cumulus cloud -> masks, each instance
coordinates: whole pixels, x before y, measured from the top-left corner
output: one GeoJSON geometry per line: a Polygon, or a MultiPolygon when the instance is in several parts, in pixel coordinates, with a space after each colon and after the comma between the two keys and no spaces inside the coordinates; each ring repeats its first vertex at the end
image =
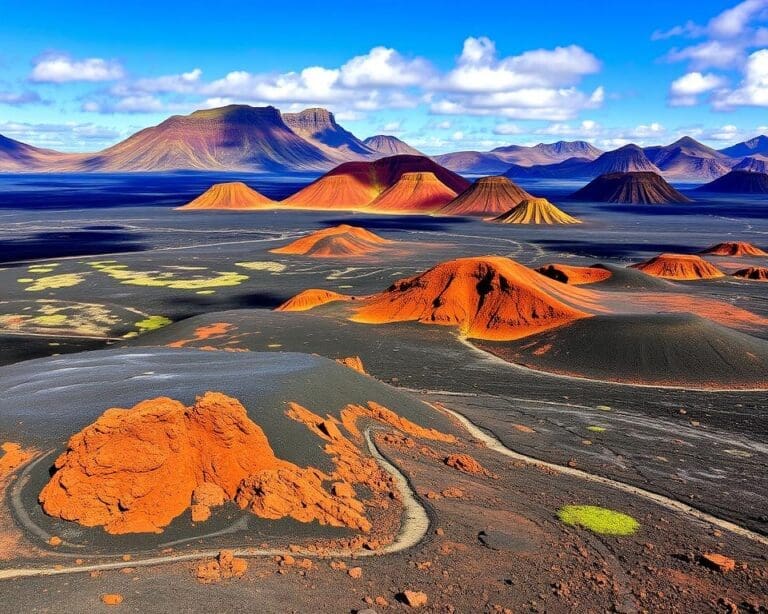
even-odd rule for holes
{"type": "Polygon", "coordinates": [[[206,81],[198,68],[179,74],[119,80],[106,91],[91,96],[82,106],[83,110],[104,113],[151,113],[171,110],[182,105],[206,105],[234,103],[271,104],[287,110],[297,106],[327,106],[337,113],[355,117],[384,109],[410,108],[424,104],[434,114],[488,115],[500,118],[562,121],[575,117],[581,110],[600,107],[606,94],[601,86],[585,92],[578,84],[584,77],[599,71],[602,65],[595,56],[576,45],[526,51],[518,55],[500,58],[493,41],[485,37],[466,39],[454,66],[446,71],[438,71],[426,58],[405,56],[396,49],[378,46],[335,67],[311,66],[288,72],[267,73],[236,70],[206,81]]]}
{"type": "Polygon", "coordinates": [[[31,82],[46,83],[59,83],[83,81],[88,82],[114,81],[123,78],[124,72],[122,65],[117,61],[98,58],[89,58],[78,60],[64,54],[45,55],[35,62],[29,78],[31,82]]]}
{"type": "Polygon", "coordinates": [[[669,97],[670,104],[673,106],[692,106],[698,103],[698,97],[703,94],[724,86],[726,81],[723,77],[710,73],[704,74],[700,72],[690,72],[673,81],[670,86],[669,97]]]}
{"type": "Polygon", "coordinates": [[[764,107],[768,106],[768,49],[763,49],[750,54],[745,69],[743,79],[737,88],[733,90],[720,92],[714,99],[714,108],[721,110],[728,110],[740,106],[751,106],[764,107]]]}
{"type": "Polygon", "coordinates": [[[493,134],[505,136],[510,135],[518,135],[524,133],[524,131],[519,125],[512,123],[501,123],[494,126],[493,130],[493,134]]]}

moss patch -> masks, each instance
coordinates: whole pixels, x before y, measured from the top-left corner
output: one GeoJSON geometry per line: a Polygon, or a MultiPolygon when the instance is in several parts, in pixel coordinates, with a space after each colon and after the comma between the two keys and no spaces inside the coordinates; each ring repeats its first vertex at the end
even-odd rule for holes
{"type": "Polygon", "coordinates": [[[606,535],[624,536],[634,534],[640,527],[639,523],[632,517],[623,513],[597,506],[585,505],[568,505],[558,510],[558,518],[567,525],[582,527],[599,534],[606,535]]]}
{"type": "Polygon", "coordinates": [[[587,431],[588,430],[595,433],[602,433],[606,431],[606,428],[599,426],[595,425],[591,425],[587,427],[587,431]]]}
{"type": "Polygon", "coordinates": [[[34,279],[19,279],[18,281],[22,283],[28,283],[31,284],[24,289],[27,291],[42,291],[52,289],[71,287],[78,285],[84,281],[84,275],[75,273],[70,273],[41,277],[34,279]]]}
{"type": "Polygon", "coordinates": [[[125,285],[132,285],[150,287],[158,287],[189,290],[198,290],[216,287],[233,286],[239,285],[248,279],[248,276],[235,272],[215,272],[211,275],[197,275],[186,277],[182,277],[173,272],[147,271],[139,271],[131,270],[122,265],[113,265],[100,263],[91,263],[92,267],[125,285]]]}
{"type": "Polygon", "coordinates": [[[60,314],[54,314],[50,315],[43,315],[32,318],[32,323],[42,326],[61,326],[67,323],[68,319],[66,315],[60,314]]]}
{"type": "Polygon", "coordinates": [[[159,329],[172,323],[172,320],[164,316],[155,315],[136,322],[136,326],[140,332],[147,332],[159,329]]]}
{"type": "Polygon", "coordinates": [[[285,271],[287,267],[286,265],[279,262],[271,261],[252,261],[250,262],[240,262],[234,263],[238,266],[249,270],[264,271],[275,273],[279,273],[285,271]]]}

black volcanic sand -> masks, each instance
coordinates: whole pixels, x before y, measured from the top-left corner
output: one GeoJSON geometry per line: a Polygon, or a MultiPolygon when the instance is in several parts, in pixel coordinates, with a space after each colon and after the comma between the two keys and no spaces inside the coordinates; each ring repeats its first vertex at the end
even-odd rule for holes
{"type": "Polygon", "coordinates": [[[476,345],[509,361],[545,371],[600,380],[640,384],[714,388],[768,388],[768,341],[733,330],[692,314],[678,313],[674,314],[600,316],[581,320],[565,326],[513,342],[475,341],[476,345]]]}
{"type": "Polygon", "coordinates": [[[264,351],[271,349],[315,353],[332,358],[359,355],[367,371],[378,379],[445,401],[446,406],[457,410],[516,449],[546,460],[565,463],[572,457],[587,470],[680,499],[768,534],[768,520],[763,513],[768,505],[768,480],[762,468],[768,457],[762,433],[768,432],[768,398],[765,391],[737,391],[719,392],[627,386],[558,376],[522,368],[458,341],[449,328],[411,323],[371,326],[338,319],[339,308],[329,305],[304,313],[239,311],[210,314],[173,325],[130,342],[134,344],[164,345],[174,341],[192,339],[197,328],[206,324],[226,322],[235,326],[229,334],[190,344],[264,351]],[[574,433],[590,434],[583,429],[596,417],[619,425],[608,432],[624,432],[626,424],[635,424],[630,436],[616,441],[607,457],[595,457],[593,448],[570,443],[574,433]],[[543,408],[547,421],[559,421],[563,428],[553,429],[550,447],[526,451],[519,446],[519,433],[512,425],[517,415],[535,416],[543,408]],[[686,465],[658,464],[655,456],[668,456],[671,449],[679,450],[686,465]],[[685,432],[688,443],[674,443],[685,432]],[[736,488],[724,489],[725,482],[740,485],[736,488]],[[712,460],[714,445],[722,451],[712,460]],[[610,412],[598,411],[598,407],[610,407],[610,412]]]}
{"type": "Polygon", "coordinates": [[[25,362],[0,369],[0,387],[4,392],[0,401],[0,431],[4,439],[47,452],[45,457],[31,465],[29,476],[20,493],[21,506],[33,525],[43,531],[37,537],[54,535],[88,550],[76,548],[75,552],[112,553],[155,548],[179,541],[178,547],[197,548],[213,543],[258,544],[271,537],[317,538],[350,534],[344,530],[289,520],[275,521],[261,519],[230,504],[216,511],[209,521],[193,525],[187,514],[178,518],[161,534],[108,535],[100,528],[90,529],[44,515],[36,498],[48,478],[53,459],[64,449],[68,437],[90,424],[109,407],[128,408],[145,399],[166,396],[190,405],[197,396],[211,389],[241,400],[251,419],[263,429],[277,456],[303,466],[315,466],[326,472],[334,469],[330,458],[323,450],[324,443],[304,425],[285,416],[288,401],[294,401],[320,415],[338,415],[347,404],[375,401],[420,424],[447,432],[456,432],[452,421],[410,396],[325,358],[295,353],[233,353],[159,348],[97,351],[25,362]],[[220,530],[226,535],[213,538],[205,537],[220,530]]]}

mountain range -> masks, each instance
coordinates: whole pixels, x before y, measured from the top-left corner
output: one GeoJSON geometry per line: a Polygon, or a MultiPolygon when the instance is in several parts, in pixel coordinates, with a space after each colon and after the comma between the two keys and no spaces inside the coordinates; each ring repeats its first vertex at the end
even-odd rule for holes
{"type": "MultiPolygon", "coordinates": [[[[228,170],[272,173],[287,172],[323,172],[349,161],[372,161],[391,155],[422,155],[418,150],[392,135],[376,135],[362,140],[341,126],[329,110],[313,107],[296,113],[283,113],[271,106],[230,105],[171,117],[155,126],[145,128],[117,144],[95,153],[65,153],[33,146],[0,135],[0,172],[111,172],[187,170],[216,171],[228,170]]],[[[566,141],[530,146],[510,145],[487,151],[462,151],[433,156],[434,161],[452,171],[472,175],[503,175],[513,178],[569,178],[590,179],[611,172],[655,172],[673,181],[708,181],[725,175],[733,169],[764,172],[768,163],[768,137],[763,135],[718,151],[686,136],[670,144],[642,148],[631,144],[605,152],[584,141],[566,141]]]]}

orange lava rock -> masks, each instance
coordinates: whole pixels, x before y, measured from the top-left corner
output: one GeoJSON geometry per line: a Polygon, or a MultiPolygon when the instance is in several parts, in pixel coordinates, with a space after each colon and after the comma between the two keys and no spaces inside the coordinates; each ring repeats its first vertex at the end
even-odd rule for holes
{"type": "Polygon", "coordinates": [[[350,357],[342,358],[336,360],[337,362],[354,370],[362,374],[367,374],[364,367],[363,363],[359,356],[354,356],[350,357]]]}
{"type": "Polygon", "coordinates": [[[461,488],[451,487],[442,490],[441,493],[443,497],[450,498],[461,498],[464,496],[464,492],[461,488]]]}
{"type": "Polygon", "coordinates": [[[347,564],[343,561],[333,561],[330,563],[330,567],[335,570],[343,570],[347,569],[347,564]]]}
{"type": "MultiPolygon", "coordinates": [[[[210,324],[197,327],[193,333],[193,337],[190,339],[176,341],[168,344],[168,347],[179,348],[184,347],[191,343],[212,339],[219,339],[227,336],[235,327],[233,324],[224,322],[216,322],[210,324]]],[[[213,350],[218,348],[209,348],[213,350]]]]}
{"type": "Polygon", "coordinates": [[[419,275],[397,281],[385,291],[362,300],[351,321],[372,324],[412,321],[423,323],[458,327],[462,335],[471,338],[494,340],[512,340],[575,321],[591,315],[572,305],[592,301],[595,294],[588,290],[567,286],[543,277],[534,271],[507,258],[494,256],[459,259],[442,263],[419,275]]]}
{"type": "Polygon", "coordinates": [[[347,483],[343,482],[336,482],[332,485],[331,490],[334,496],[348,498],[354,498],[356,494],[352,486],[347,483]]]}
{"type": "Polygon", "coordinates": [[[519,424],[514,424],[513,427],[516,430],[523,433],[535,433],[535,430],[525,425],[519,424]]]}
{"type": "Polygon", "coordinates": [[[247,570],[248,565],[245,559],[235,557],[231,550],[221,550],[215,560],[202,563],[197,566],[196,573],[197,580],[202,583],[213,583],[244,575],[247,570]]]}
{"type": "Polygon", "coordinates": [[[60,546],[63,542],[63,541],[60,537],[56,536],[51,536],[48,541],[48,544],[55,547],[60,546]]]}
{"type": "Polygon", "coordinates": [[[445,464],[464,473],[475,475],[491,475],[478,461],[468,454],[458,453],[450,455],[443,460],[445,464]]]}
{"type": "Polygon", "coordinates": [[[115,606],[113,605],[118,605],[122,603],[124,599],[121,594],[113,593],[115,594],[103,594],[100,598],[102,602],[106,605],[115,606]]]}
{"type": "Polygon", "coordinates": [[[191,518],[193,522],[205,522],[210,518],[211,514],[211,510],[209,506],[195,503],[191,505],[191,518]]]}
{"type": "Polygon", "coordinates": [[[667,279],[678,280],[686,280],[709,279],[723,277],[724,273],[698,255],[689,255],[665,253],[642,263],[631,265],[631,267],[642,271],[647,274],[667,279]]]}
{"type": "Polygon", "coordinates": [[[416,591],[406,590],[401,593],[402,602],[410,607],[417,608],[424,606],[428,603],[428,597],[424,592],[416,591]]]}
{"type": "Polygon", "coordinates": [[[192,499],[194,503],[210,507],[215,507],[223,505],[227,500],[227,494],[220,485],[210,482],[204,482],[195,488],[192,495],[192,499]]]}
{"type": "Polygon", "coordinates": [[[358,579],[362,577],[363,573],[361,567],[353,567],[355,568],[350,568],[347,572],[350,577],[354,579],[358,579]]]}
{"type": "Polygon", "coordinates": [[[705,553],[701,555],[701,561],[704,565],[720,572],[725,573],[735,570],[736,563],[734,560],[719,553],[705,553]]]}
{"type": "Polygon", "coordinates": [[[34,455],[32,451],[23,449],[20,444],[11,442],[5,442],[0,447],[3,453],[0,457],[0,480],[9,475],[19,467],[28,461],[34,455]]]}
{"type": "Polygon", "coordinates": [[[47,514],[87,526],[103,526],[108,533],[159,532],[193,503],[197,492],[203,501],[218,503],[222,493],[230,500],[260,516],[273,519],[291,517],[297,520],[367,530],[371,525],[362,513],[362,504],[355,500],[336,498],[323,488],[326,475],[314,468],[302,468],[276,457],[263,431],[248,418],[245,408],[237,400],[220,393],[207,392],[188,408],[173,399],[161,398],[145,401],[128,410],[111,409],[69,440],[67,450],[55,461],[55,472],[38,497],[47,514]]]}
{"type": "Polygon", "coordinates": [[[328,303],[342,301],[349,301],[353,298],[336,292],[322,289],[309,289],[301,292],[274,309],[277,311],[305,311],[328,303]]]}

